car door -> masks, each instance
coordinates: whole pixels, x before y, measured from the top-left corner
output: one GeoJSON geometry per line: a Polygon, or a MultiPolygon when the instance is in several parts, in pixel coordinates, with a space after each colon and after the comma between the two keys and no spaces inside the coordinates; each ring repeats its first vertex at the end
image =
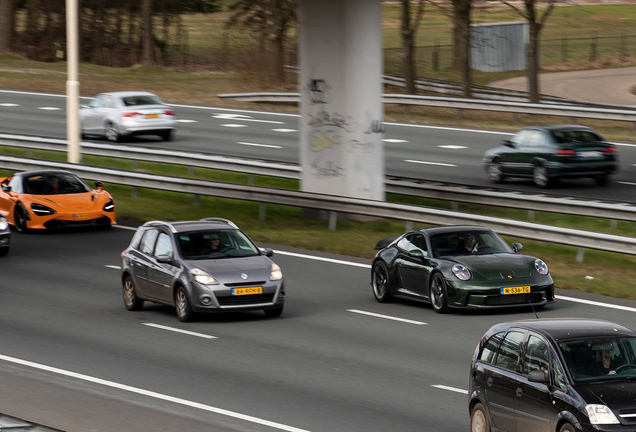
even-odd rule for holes
{"type": "Polygon", "coordinates": [[[541,144],[543,141],[543,132],[536,130],[527,130],[517,148],[518,150],[517,156],[518,162],[517,167],[518,173],[527,176],[532,176],[536,161],[545,159],[545,149],[541,144]]]}
{"type": "Polygon", "coordinates": [[[501,431],[515,432],[515,395],[519,370],[519,364],[521,348],[526,336],[525,330],[511,330],[506,334],[497,351],[492,367],[488,368],[484,374],[485,384],[485,393],[493,424],[492,426],[501,431]]]}
{"type": "Polygon", "coordinates": [[[0,214],[6,217],[9,221],[13,221],[13,216],[15,205],[18,201],[17,194],[23,193],[22,177],[18,175],[12,178],[8,183],[2,185],[2,190],[0,190],[0,214]]]}
{"type": "Polygon", "coordinates": [[[399,255],[395,261],[396,269],[402,285],[408,294],[428,298],[429,294],[428,280],[431,269],[426,243],[426,237],[421,233],[414,233],[407,236],[399,242],[397,246],[401,249],[399,255]]]}
{"type": "Polygon", "coordinates": [[[96,133],[100,124],[99,120],[101,111],[106,95],[101,94],[89,102],[86,108],[82,108],[80,111],[82,126],[83,131],[89,133],[96,133]]]}
{"type": "Polygon", "coordinates": [[[174,265],[173,261],[175,256],[174,252],[175,248],[172,241],[172,237],[168,233],[161,231],[158,235],[150,265],[148,268],[148,281],[153,297],[164,302],[172,302],[172,288],[175,277],[178,271],[178,267],[174,265]],[[171,262],[161,262],[167,258],[171,258],[171,262]]]}
{"type": "Polygon", "coordinates": [[[551,419],[555,414],[553,406],[553,400],[550,382],[544,383],[532,382],[528,380],[528,374],[533,371],[542,371],[548,380],[551,374],[550,369],[550,351],[545,340],[538,335],[530,334],[526,343],[521,368],[522,374],[518,377],[515,395],[515,423],[517,432],[551,432],[551,419]]]}
{"type": "Polygon", "coordinates": [[[153,253],[158,233],[157,229],[153,228],[145,231],[141,239],[138,247],[130,251],[128,255],[130,260],[130,266],[132,277],[136,287],[139,291],[140,295],[145,298],[155,298],[153,294],[148,280],[149,270],[153,260],[153,253]]]}
{"type": "Polygon", "coordinates": [[[506,174],[515,176],[522,173],[520,166],[522,159],[520,156],[521,149],[523,145],[526,136],[529,131],[524,129],[519,131],[511,137],[506,145],[505,151],[501,152],[499,155],[499,159],[502,171],[506,174]]]}

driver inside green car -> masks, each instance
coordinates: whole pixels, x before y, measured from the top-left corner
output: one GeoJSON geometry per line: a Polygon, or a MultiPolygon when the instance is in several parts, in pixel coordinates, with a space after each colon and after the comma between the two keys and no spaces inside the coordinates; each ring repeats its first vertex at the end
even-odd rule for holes
{"type": "Polygon", "coordinates": [[[477,246],[475,237],[472,233],[468,233],[459,239],[458,244],[454,252],[457,255],[464,254],[468,254],[472,253],[477,252],[477,246]]]}

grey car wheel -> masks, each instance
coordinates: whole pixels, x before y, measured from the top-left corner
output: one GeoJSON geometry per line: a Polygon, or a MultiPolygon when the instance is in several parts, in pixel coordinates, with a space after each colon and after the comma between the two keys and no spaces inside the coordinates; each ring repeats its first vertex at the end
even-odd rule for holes
{"type": "Polygon", "coordinates": [[[119,142],[121,141],[121,137],[116,127],[113,123],[109,122],[106,125],[105,131],[105,135],[107,140],[113,142],[119,142]]]}
{"type": "Polygon", "coordinates": [[[501,165],[499,161],[493,160],[495,161],[490,162],[487,169],[487,173],[490,180],[494,183],[502,183],[504,180],[504,176],[502,170],[501,165]]]}
{"type": "Polygon", "coordinates": [[[185,322],[190,321],[194,318],[194,313],[190,305],[189,299],[185,290],[182,286],[177,288],[175,295],[175,301],[176,313],[180,321],[185,322]]]}
{"type": "Polygon", "coordinates": [[[270,309],[265,309],[264,312],[267,317],[278,317],[282,314],[283,310],[283,306],[281,306],[276,308],[270,309]]]}
{"type": "Polygon", "coordinates": [[[485,409],[481,403],[476,404],[471,413],[471,432],[489,432],[490,430],[488,419],[486,415],[485,409]]]}
{"type": "Polygon", "coordinates": [[[446,285],[444,278],[440,273],[436,273],[433,277],[430,284],[430,294],[429,298],[434,310],[438,313],[446,313],[448,306],[448,301],[446,285]]]}
{"type": "Polygon", "coordinates": [[[374,296],[378,302],[383,303],[389,302],[391,299],[390,287],[390,283],[386,266],[383,262],[377,261],[373,266],[371,278],[372,280],[371,282],[374,296]]]}
{"type": "Polygon", "coordinates": [[[23,233],[28,230],[27,225],[27,217],[26,210],[20,203],[15,207],[14,214],[14,223],[17,231],[23,233]]]}
{"type": "Polygon", "coordinates": [[[131,311],[137,311],[142,309],[144,302],[137,296],[135,288],[131,276],[126,276],[123,282],[123,298],[126,308],[131,311]]]}
{"type": "Polygon", "coordinates": [[[535,165],[533,172],[533,181],[535,185],[541,188],[546,188],[550,186],[550,179],[548,175],[548,171],[546,167],[542,165],[535,165]]]}

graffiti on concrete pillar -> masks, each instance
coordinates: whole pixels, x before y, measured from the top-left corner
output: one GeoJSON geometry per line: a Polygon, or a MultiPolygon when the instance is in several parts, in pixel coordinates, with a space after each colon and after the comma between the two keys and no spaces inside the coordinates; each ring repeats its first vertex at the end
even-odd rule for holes
{"type": "Polygon", "coordinates": [[[311,105],[324,104],[330,104],[332,100],[331,92],[331,88],[328,84],[324,79],[311,79],[308,84],[307,88],[311,105]]]}

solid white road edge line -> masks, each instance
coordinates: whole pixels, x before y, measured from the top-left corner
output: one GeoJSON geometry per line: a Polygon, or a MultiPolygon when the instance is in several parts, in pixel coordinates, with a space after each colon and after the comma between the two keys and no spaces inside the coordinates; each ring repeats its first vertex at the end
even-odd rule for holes
{"type": "Polygon", "coordinates": [[[261,144],[257,143],[241,142],[237,142],[237,143],[242,145],[253,146],[271,148],[275,148],[279,149],[284,147],[277,145],[261,144]]]}
{"type": "Polygon", "coordinates": [[[169,402],[238,419],[290,432],[309,432],[309,431],[247,415],[179,398],[114,382],[45,365],[7,356],[0,354],[0,360],[52,373],[125,391],[169,402]]]}
{"type": "Polygon", "coordinates": [[[391,320],[412,324],[419,325],[428,325],[424,322],[417,321],[401,318],[385,315],[369,312],[359,310],[351,309],[346,310],[349,312],[366,315],[370,316],[375,317],[391,320]]]}
{"type": "Polygon", "coordinates": [[[365,268],[371,269],[371,265],[365,264],[357,263],[334,259],[322,257],[313,256],[290,252],[276,250],[275,254],[297,257],[315,260],[346,265],[365,268]]]}
{"type": "Polygon", "coordinates": [[[636,308],[625,306],[611,304],[594,301],[582,299],[568,297],[557,295],[554,297],[557,299],[586,304],[590,305],[603,307],[617,309],[632,312],[636,312],[636,308]]]}
{"type": "Polygon", "coordinates": [[[432,387],[455,392],[464,394],[468,394],[468,391],[463,389],[460,389],[448,386],[442,385],[432,385],[432,387]]]}
{"type": "Polygon", "coordinates": [[[142,323],[143,325],[156,328],[170,331],[184,334],[203,338],[210,339],[215,339],[218,337],[194,332],[179,329],[152,323],[142,323]]]}

